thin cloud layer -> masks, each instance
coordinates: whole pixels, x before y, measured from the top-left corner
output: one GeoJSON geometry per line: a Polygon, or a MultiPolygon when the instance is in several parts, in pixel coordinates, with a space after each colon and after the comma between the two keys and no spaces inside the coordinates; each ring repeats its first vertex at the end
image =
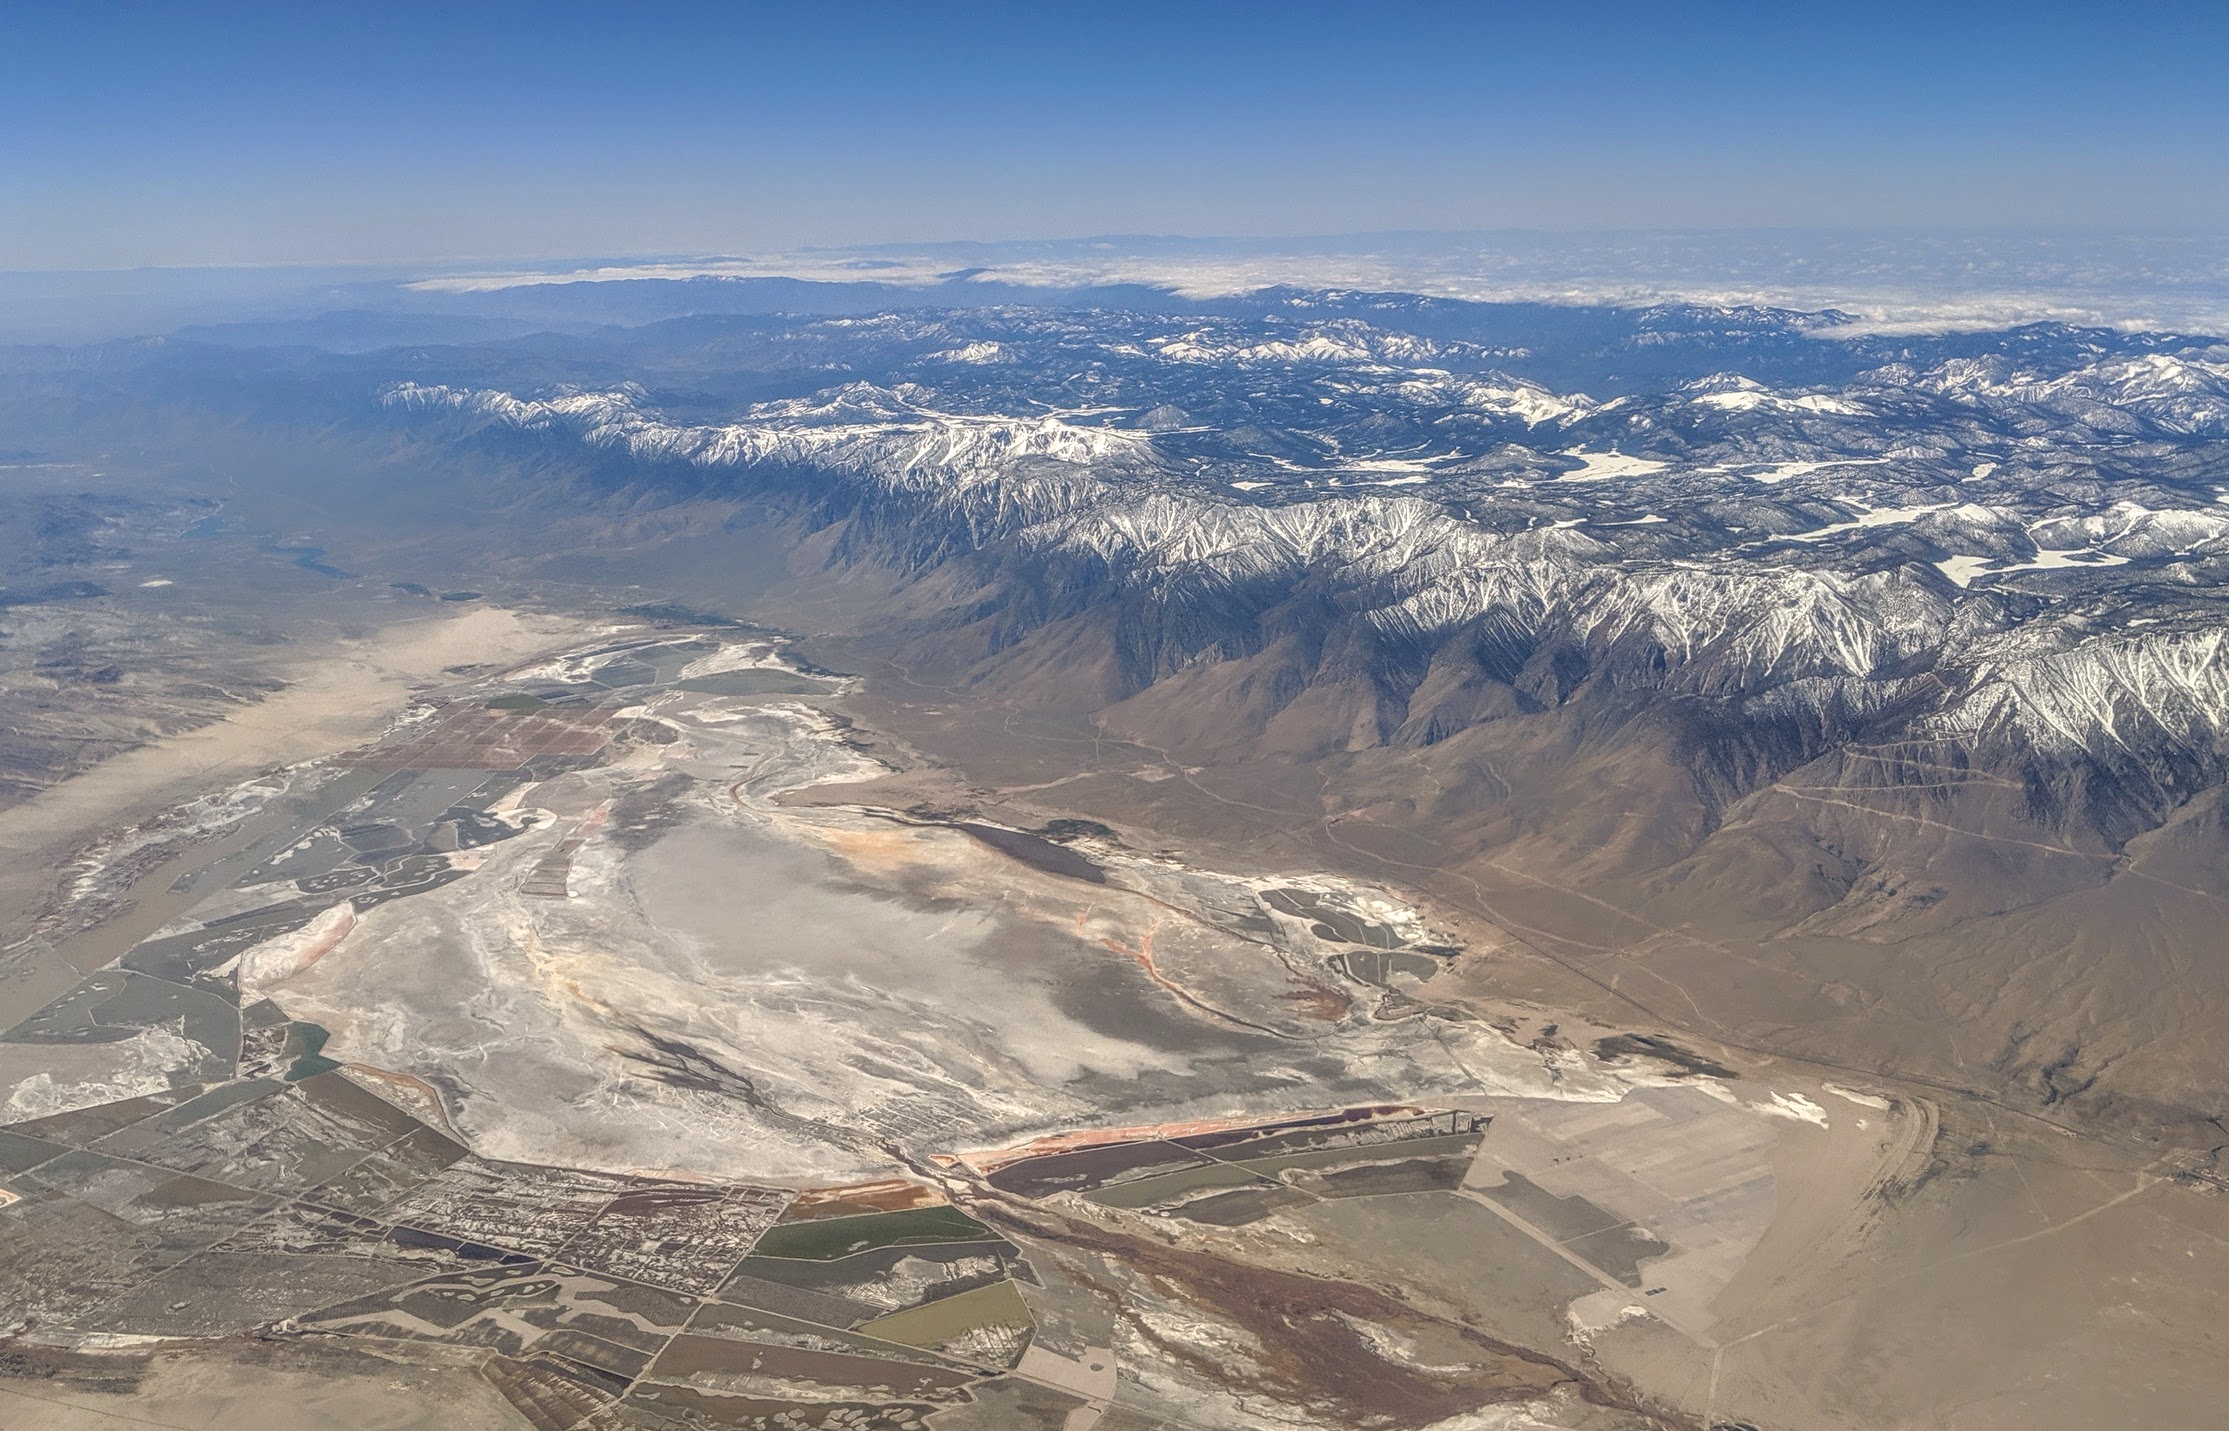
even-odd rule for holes
{"type": "Polygon", "coordinates": [[[1720,232],[1675,234],[1373,236],[1317,240],[1122,239],[1010,244],[935,244],[505,268],[424,278],[407,286],[416,293],[469,294],[531,285],[710,278],[770,278],[925,287],[955,280],[1047,290],[1137,284],[1207,299],[1272,286],[1400,291],[1467,300],[1632,304],[1679,301],[1721,306],[1759,305],[1848,314],[1851,321],[1820,330],[1833,335],[1996,327],[2044,321],[2211,332],[2229,331],[2229,241],[2208,237],[1861,235],[1720,232]]]}

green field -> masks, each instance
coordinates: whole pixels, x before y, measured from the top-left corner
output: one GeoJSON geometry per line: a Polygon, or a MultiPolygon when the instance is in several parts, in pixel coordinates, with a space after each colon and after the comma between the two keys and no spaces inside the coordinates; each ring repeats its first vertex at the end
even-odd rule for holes
{"type": "Polygon", "coordinates": [[[859,1334],[922,1349],[940,1347],[978,1328],[997,1326],[1028,1329],[1035,1323],[1013,1282],[1002,1281],[870,1321],[858,1328],[859,1334]]]}
{"type": "Polygon", "coordinates": [[[990,1228],[952,1207],[931,1208],[778,1224],[763,1235],[753,1249],[754,1256],[826,1261],[877,1248],[904,1245],[995,1240],[997,1236],[990,1228]]]}

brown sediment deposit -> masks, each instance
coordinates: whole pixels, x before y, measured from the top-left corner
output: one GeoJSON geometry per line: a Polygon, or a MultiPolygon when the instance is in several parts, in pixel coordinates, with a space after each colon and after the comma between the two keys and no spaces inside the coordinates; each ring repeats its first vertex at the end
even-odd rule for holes
{"type": "MultiPolygon", "coordinates": [[[[1248,1334],[1260,1345],[1259,1358],[1241,1366],[1200,1346],[1157,1332],[1146,1319],[1132,1316],[1117,1289],[1103,1285],[1101,1293],[1149,1344],[1211,1384],[1309,1409],[1332,1424],[1419,1429],[1489,1407],[1575,1393],[1591,1404],[1647,1416],[1659,1415],[1623,1383],[1554,1356],[1502,1342],[1479,1331],[1424,1313],[1375,1288],[1230,1260],[1202,1246],[1164,1242],[1081,1221],[1038,1204],[1024,1208],[1002,1198],[966,1198],[967,1210],[993,1225],[1104,1258],[1147,1282],[1157,1293],[1248,1334]],[[1386,1357],[1362,1328],[1380,1328],[1402,1338],[1428,1332],[1463,1346],[1467,1365],[1412,1365],[1386,1357]]],[[[1665,1417],[1659,1425],[1685,1425],[1665,1417]]]]}
{"type": "Polygon", "coordinates": [[[941,1205],[947,1200],[937,1190],[921,1183],[903,1179],[890,1179],[801,1191],[791,1203],[785,1215],[785,1221],[805,1221],[882,1212],[907,1211],[941,1205]]]}
{"type": "Polygon", "coordinates": [[[361,1063],[344,1065],[350,1076],[365,1083],[414,1117],[445,1133],[454,1134],[438,1090],[425,1081],[409,1075],[361,1063]]]}
{"type": "Polygon", "coordinates": [[[1258,1114],[1121,1127],[1073,1129],[1046,1135],[1010,1147],[964,1152],[950,1159],[983,1174],[1026,1159],[1108,1145],[1154,1140],[1176,1140],[1217,1133],[1263,1130],[1312,1123],[1352,1122],[1391,1116],[1423,1114],[1424,1109],[1400,1104],[1386,1104],[1347,1109],[1298,1111],[1281,1117],[1266,1119],[1258,1114]]]}

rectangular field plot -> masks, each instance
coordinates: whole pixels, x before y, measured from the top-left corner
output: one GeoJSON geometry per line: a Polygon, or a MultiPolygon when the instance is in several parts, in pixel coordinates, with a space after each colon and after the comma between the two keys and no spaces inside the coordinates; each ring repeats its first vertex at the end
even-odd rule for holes
{"type": "Polygon", "coordinates": [[[987,1178],[997,1188],[1023,1197],[1038,1198],[1065,1191],[1086,1192],[1127,1181],[1205,1165],[1205,1156],[1158,1138],[1094,1146],[1032,1158],[1003,1166],[987,1178]]]}
{"type": "Polygon", "coordinates": [[[1090,1200],[1104,1206],[1140,1210],[1156,1210],[1181,1206],[1203,1193],[1266,1183],[1265,1179],[1239,1165],[1205,1162],[1177,1171],[1100,1188],[1088,1195],[1090,1200]]]}
{"type": "MultiPolygon", "coordinates": [[[[1007,1279],[1020,1260],[1018,1248],[1000,1240],[888,1247],[828,1260],[788,1259],[755,1254],[743,1260],[722,1295],[727,1299],[759,1304],[741,1285],[753,1281],[773,1284],[860,1309],[869,1317],[927,1303],[1007,1279]]],[[[767,1309],[812,1320],[827,1318],[776,1304],[767,1309]]],[[[856,1316],[837,1325],[850,1325],[856,1316]]]]}
{"type": "Polygon", "coordinates": [[[404,1131],[356,1116],[356,1110],[318,1101],[283,1084],[251,1083],[235,1085],[139,1123],[102,1141],[99,1150],[246,1188],[292,1196],[329,1180],[368,1157],[404,1131]]]}
{"type": "Polygon", "coordinates": [[[810,1322],[728,1302],[709,1301],[702,1304],[687,1328],[692,1334],[774,1346],[835,1353],[881,1361],[898,1360],[930,1366],[949,1366],[949,1360],[927,1351],[861,1335],[822,1323],[810,1322]]]}
{"type": "Polygon", "coordinates": [[[997,1240],[990,1228],[952,1207],[941,1206],[896,1212],[783,1222],[770,1229],[752,1250],[756,1256],[813,1260],[830,1260],[880,1248],[905,1245],[997,1240]]]}
{"type": "Polygon", "coordinates": [[[1218,1226],[1243,1226],[1312,1199],[1354,1197],[1452,1190],[1461,1186],[1490,1120],[1476,1113],[1379,1105],[1164,1137],[1145,1137],[1021,1159],[998,1167],[988,1179],[1001,1189],[1032,1198],[1073,1191],[1102,1206],[1147,1212],[1218,1226]]]}
{"type": "Polygon", "coordinates": [[[877,1403],[865,1401],[805,1401],[794,1398],[771,1398],[711,1392],[680,1386],[645,1381],[629,1394],[629,1403],[644,1408],[652,1418],[635,1419],[619,1424],[681,1427],[690,1429],[734,1427],[741,1431],[927,1431],[929,1424],[924,1418],[938,1407],[929,1403],[877,1403]]]}
{"type": "Polygon", "coordinates": [[[784,1214],[783,1223],[792,1223],[815,1219],[914,1210],[942,1205],[943,1199],[935,1190],[923,1184],[903,1179],[891,1179],[875,1182],[806,1190],[799,1193],[784,1214]]]}
{"type": "Polygon", "coordinates": [[[999,1282],[878,1319],[860,1328],[862,1334],[942,1353],[984,1366],[1010,1367],[1020,1359],[1035,1326],[1013,1282],[999,1282]]]}
{"type": "Polygon", "coordinates": [[[146,1253],[152,1265],[166,1266],[218,1241],[275,1205],[269,1197],[195,1177],[113,1159],[91,1152],[71,1152],[57,1158],[22,1180],[26,1188],[41,1186],[94,1207],[138,1229],[153,1240],[146,1253]]]}
{"type": "Polygon", "coordinates": [[[312,1195],[323,1203],[358,1214],[375,1214],[468,1155],[466,1148],[432,1129],[421,1126],[314,1190],[312,1195]]]}
{"type": "Polygon", "coordinates": [[[1321,1150],[1370,1147],[1417,1139],[1476,1134],[1488,1121],[1480,1115],[1461,1112],[1422,1112],[1415,1110],[1353,1109],[1334,1114],[1185,1136],[1171,1141],[1222,1160],[1254,1159],[1321,1150]]]}
{"type": "Polygon", "coordinates": [[[66,1147],[83,1147],[118,1130],[168,1111],[200,1095],[200,1085],[188,1085],[171,1090],[65,1112],[7,1125],[8,1133],[66,1147]]]}

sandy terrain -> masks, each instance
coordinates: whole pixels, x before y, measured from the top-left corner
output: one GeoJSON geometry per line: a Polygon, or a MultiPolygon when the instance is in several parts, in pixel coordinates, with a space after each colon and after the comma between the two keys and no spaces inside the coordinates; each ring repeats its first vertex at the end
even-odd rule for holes
{"type": "Polygon", "coordinates": [[[415,686],[438,678],[451,667],[514,662],[578,639],[582,628],[556,619],[491,607],[474,607],[460,613],[399,624],[325,654],[296,660],[279,672],[287,688],[208,726],[105,761],[38,797],[0,813],[0,859],[20,869],[18,862],[55,853],[84,832],[127,822],[192,794],[236,781],[258,770],[326,755],[374,735],[398,712],[415,686]]]}
{"type": "Polygon", "coordinates": [[[234,784],[267,770],[325,756],[373,737],[400,713],[414,691],[458,666],[512,663],[581,638],[580,625],[492,607],[475,607],[450,615],[399,623],[324,654],[286,658],[276,670],[285,688],[210,725],[118,755],[0,814],[0,916],[12,927],[0,966],[0,1019],[11,1022],[58,993],[78,974],[98,966],[185,906],[163,901],[157,893],[168,880],[149,879],[138,910],[78,946],[49,951],[28,940],[19,922],[51,899],[56,871],[71,854],[99,835],[149,818],[181,802],[234,784]]]}
{"type": "Polygon", "coordinates": [[[193,1431],[220,1425],[231,1431],[470,1431],[521,1426],[517,1413],[488,1383],[456,1369],[393,1362],[327,1347],[305,1355],[282,1346],[225,1346],[122,1356],[90,1377],[46,1377],[0,1381],[0,1422],[14,1431],[123,1431],[144,1426],[193,1431]]]}

